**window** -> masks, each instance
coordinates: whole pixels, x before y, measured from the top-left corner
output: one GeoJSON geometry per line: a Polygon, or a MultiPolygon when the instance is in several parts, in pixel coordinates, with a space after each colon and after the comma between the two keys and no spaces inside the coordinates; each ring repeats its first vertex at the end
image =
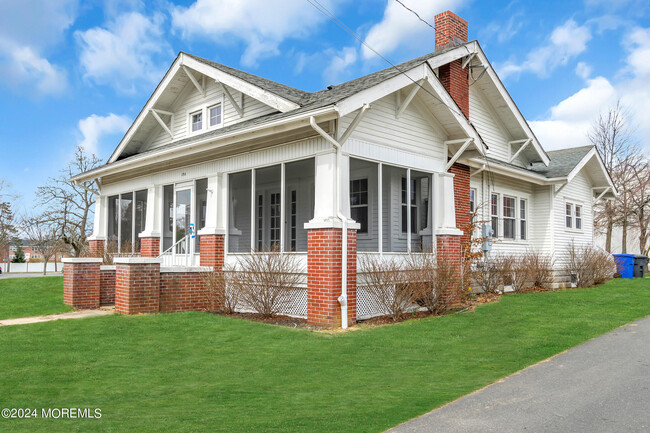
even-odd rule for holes
{"type": "Polygon", "coordinates": [[[582,228],[582,218],[581,214],[582,214],[581,210],[582,206],[578,205],[575,205],[575,228],[579,230],[583,229],[582,228]]]}
{"type": "Polygon", "coordinates": [[[280,249],[280,233],[281,229],[280,225],[281,211],[281,195],[278,191],[278,193],[272,193],[270,197],[271,204],[270,209],[270,241],[272,249],[276,248],[280,249]]]}
{"type": "Polygon", "coordinates": [[[470,213],[474,213],[475,211],[475,200],[476,190],[474,189],[470,189],[470,213]]]}
{"type": "Polygon", "coordinates": [[[263,248],[264,229],[263,231],[264,223],[264,217],[263,213],[264,209],[264,196],[260,194],[258,195],[257,212],[257,249],[261,251],[263,248]]]}
{"type": "Polygon", "coordinates": [[[193,113],[190,115],[191,123],[191,131],[194,132],[199,131],[203,129],[202,118],[202,114],[203,116],[202,110],[198,112],[193,113]]]}
{"type": "MultiPolygon", "coordinates": [[[[411,179],[410,189],[410,205],[411,209],[410,214],[410,230],[412,234],[417,233],[417,211],[416,188],[416,179],[411,179]]],[[[408,211],[407,207],[409,204],[407,204],[407,180],[404,176],[402,179],[401,195],[402,215],[402,234],[407,232],[408,211]]]]}
{"type": "Polygon", "coordinates": [[[368,233],[368,178],[358,179],[350,181],[350,196],[351,218],[355,221],[360,224],[359,233],[368,233]]]}
{"type": "Polygon", "coordinates": [[[221,104],[218,104],[208,108],[209,118],[209,126],[212,127],[218,126],[222,124],[222,108],[221,104]]]}
{"type": "Polygon", "coordinates": [[[527,240],[527,201],[523,199],[520,199],[520,240],[527,240]]]}
{"type": "Polygon", "coordinates": [[[499,194],[494,194],[494,192],[491,196],[491,204],[490,208],[491,212],[491,221],[493,233],[492,236],[497,238],[499,235],[498,225],[499,221],[498,211],[499,205],[499,194]]]}
{"type": "Polygon", "coordinates": [[[115,252],[126,253],[138,253],[140,250],[140,245],[139,234],[144,230],[146,223],[147,189],[108,197],[108,240],[110,249],[115,252]]]}
{"type": "Polygon", "coordinates": [[[296,251],[297,239],[297,190],[291,190],[290,195],[290,251],[296,251]]]}
{"type": "Polygon", "coordinates": [[[572,228],[573,226],[572,221],[573,209],[573,205],[570,203],[566,203],[566,208],[565,212],[566,218],[566,228],[572,228]]]}
{"type": "Polygon", "coordinates": [[[515,239],[515,221],[516,216],[515,209],[515,198],[511,197],[503,196],[503,237],[509,239],[515,239]]]}

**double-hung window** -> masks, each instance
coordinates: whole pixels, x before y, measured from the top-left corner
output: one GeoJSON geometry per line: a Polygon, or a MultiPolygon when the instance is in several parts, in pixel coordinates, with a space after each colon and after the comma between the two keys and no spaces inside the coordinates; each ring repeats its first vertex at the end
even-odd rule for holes
{"type": "Polygon", "coordinates": [[[527,240],[527,201],[524,199],[520,199],[520,206],[519,210],[520,214],[520,240],[527,240]]]}
{"type": "Polygon", "coordinates": [[[569,203],[566,203],[565,208],[565,222],[566,228],[570,228],[569,229],[573,228],[573,204],[569,203]]]}
{"type": "Polygon", "coordinates": [[[499,237],[499,232],[498,228],[499,224],[499,194],[493,193],[491,196],[490,211],[492,228],[493,232],[493,237],[499,237]]]}
{"type": "Polygon", "coordinates": [[[402,233],[407,233],[408,211],[409,204],[411,208],[410,217],[411,222],[410,227],[411,234],[417,233],[417,211],[416,188],[417,183],[415,179],[411,179],[410,186],[410,200],[407,200],[408,191],[407,190],[407,180],[404,176],[402,180],[401,197],[402,213],[401,229],[402,233]]]}
{"type": "Polygon", "coordinates": [[[210,128],[215,127],[222,125],[222,105],[219,103],[208,108],[209,124],[210,128]]]}
{"type": "Polygon", "coordinates": [[[198,111],[190,114],[191,128],[191,132],[195,132],[199,131],[203,129],[203,113],[202,111],[198,111]]]}
{"type": "Polygon", "coordinates": [[[353,220],[360,224],[359,233],[368,233],[368,178],[364,178],[350,181],[350,200],[351,216],[353,220]]]}
{"type": "Polygon", "coordinates": [[[582,206],[578,205],[575,205],[575,227],[578,231],[582,229],[582,214],[581,209],[582,211],[582,206]]]}
{"type": "Polygon", "coordinates": [[[515,239],[516,215],[515,209],[516,201],[514,197],[503,196],[503,237],[507,239],[515,239]]]}

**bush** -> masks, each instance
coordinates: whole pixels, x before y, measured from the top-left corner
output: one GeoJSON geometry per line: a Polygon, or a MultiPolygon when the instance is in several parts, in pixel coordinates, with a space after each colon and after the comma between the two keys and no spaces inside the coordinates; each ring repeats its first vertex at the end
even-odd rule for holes
{"type": "Polygon", "coordinates": [[[577,287],[589,287],[603,283],[612,278],[616,272],[616,264],[611,254],[590,245],[578,246],[573,242],[567,247],[567,272],[571,274],[577,287]]]}
{"type": "Polygon", "coordinates": [[[416,297],[416,302],[427,309],[430,313],[438,314],[445,310],[447,306],[447,300],[444,295],[447,290],[459,289],[460,285],[458,280],[457,270],[451,261],[444,257],[436,258],[433,253],[410,254],[407,265],[408,280],[416,297]]]}
{"type": "Polygon", "coordinates": [[[227,268],[223,270],[216,270],[202,274],[202,279],[206,289],[207,304],[209,311],[223,312],[229,314],[234,313],[239,304],[240,291],[235,288],[231,281],[233,273],[232,268],[227,268]]]}
{"type": "Polygon", "coordinates": [[[528,251],[523,257],[522,264],[527,270],[527,286],[544,289],[551,289],[554,280],[553,261],[550,257],[533,251],[528,251]]]}
{"type": "Polygon", "coordinates": [[[404,313],[415,304],[418,295],[414,284],[409,284],[409,276],[408,268],[398,264],[394,259],[386,260],[379,256],[373,255],[361,255],[359,259],[366,289],[369,295],[380,308],[382,312],[387,314],[395,321],[399,320],[404,313]]]}
{"type": "Polygon", "coordinates": [[[282,253],[276,248],[269,251],[258,251],[240,257],[237,270],[229,273],[227,286],[238,292],[238,298],[244,306],[248,307],[259,313],[266,318],[272,317],[283,311],[290,305],[293,291],[303,283],[303,271],[299,265],[295,255],[282,253]]]}

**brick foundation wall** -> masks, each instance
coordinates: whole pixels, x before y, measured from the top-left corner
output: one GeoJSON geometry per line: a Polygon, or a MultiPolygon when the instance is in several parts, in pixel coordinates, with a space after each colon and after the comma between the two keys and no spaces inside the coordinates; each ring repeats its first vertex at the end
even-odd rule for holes
{"type": "Polygon", "coordinates": [[[104,255],[105,247],[105,241],[103,240],[90,240],[89,242],[88,251],[88,255],[91,257],[101,257],[104,255]]]}
{"type": "Polygon", "coordinates": [[[159,311],[160,286],[160,263],[121,263],[117,262],[116,270],[115,308],[117,312],[124,314],[155,313],[159,311]]]}
{"type": "Polygon", "coordinates": [[[141,257],[145,257],[152,258],[160,256],[160,237],[144,237],[140,239],[140,246],[141,244],[140,255],[141,257]]]}
{"type": "Polygon", "coordinates": [[[205,266],[212,267],[216,269],[222,269],[224,265],[225,255],[225,235],[199,235],[200,247],[200,265],[205,266]]]}
{"type": "Polygon", "coordinates": [[[106,306],[115,304],[115,282],[116,270],[111,267],[111,269],[100,269],[100,298],[99,302],[100,306],[106,306]]]}
{"type": "Polygon", "coordinates": [[[94,309],[99,307],[100,303],[100,261],[83,263],[64,262],[64,303],[78,309],[94,309]]]}
{"type": "MultiPolygon", "coordinates": [[[[341,274],[342,270],[342,229],[329,228],[327,229],[311,229],[308,233],[308,323],[321,326],[337,327],[341,325],[341,310],[338,299],[342,292],[341,274]]],[[[356,230],[348,230],[348,236],[347,291],[348,325],[356,324],[356,291],[357,247],[356,230]]]]}
{"type": "Polygon", "coordinates": [[[160,312],[196,311],[208,309],[209,303],[206,289],[201,276],[200,272],[162,272],[160,275],[160,291],[159,308],[160,312]]]}

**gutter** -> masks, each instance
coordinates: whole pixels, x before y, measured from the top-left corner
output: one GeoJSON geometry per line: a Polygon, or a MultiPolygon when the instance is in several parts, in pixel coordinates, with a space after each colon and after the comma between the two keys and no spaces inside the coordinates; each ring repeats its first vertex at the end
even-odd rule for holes
{"type": "Polygon", "coordinates": [[[239,130],[216,137],[209,137],[190,142],[177,147],[163,149],[149,153],[144,154],[140,154],[128,159],[107,164],[107,165],[73,176],[70,180],[74,182],[85,181],[89,179],[101,177],[103,175],[116,173],[127,168],[133,168],[150,164],[156,162],[160,162],[161,158],[173,159],[174,154],[184,151],[192,150],[193,148],[207,145],[217,141],[264,130],[292,123],[298,121],[307,119],[312,116],[335,113],[337,109],[333,106],[323,108],[306,112],[302,114],[285,118],[239,130]]]}

